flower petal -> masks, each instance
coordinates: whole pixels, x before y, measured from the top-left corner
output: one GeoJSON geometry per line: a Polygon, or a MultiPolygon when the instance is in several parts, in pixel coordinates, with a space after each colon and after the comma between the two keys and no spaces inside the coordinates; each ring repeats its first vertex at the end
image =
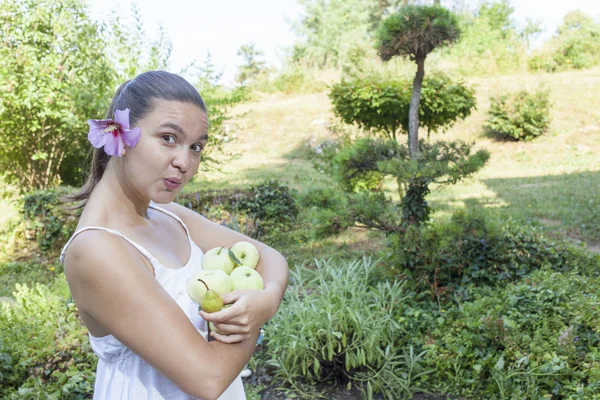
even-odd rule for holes
{"type": "Polygon", "coordinates": [[[140,139],[141,135],[141,128],[137,127],[131,130],[127,129],[123,129],[122,135],[122,139],[123,141],[128,147],[133,148],[136,146],[140,139]]]}
{"type": "Polygon", "coordinates": [[[95,120],[91,119],[87,121],[91,129],[103,129],[107,127],[109,125],[115,121],[112,120],[95,120]]]}
{"type": "Polygon", "coordinates": [[[103,128],[91,128],[88,134],[88,139],[94,147],[99,148],[105,145],[108,137],[109,135],[103,134],[103,128]]]}
{"type": "Polygon", "coordinates": [[[114,115],[114,119],[121,127],[125,129],[129,129],[130,124],[129,123],[129,117],[130,111],[127,107],[125,110],[116,110],[114,115]]]}
{"type": "Polygon", "coordinates": [[[115,136],[111,135],[106,135],[108,138],[104,146],[104,150],[108,155],[115,156],[121,156],[123,152],[124,147],[123,142],[120,135],[115,136]]]}

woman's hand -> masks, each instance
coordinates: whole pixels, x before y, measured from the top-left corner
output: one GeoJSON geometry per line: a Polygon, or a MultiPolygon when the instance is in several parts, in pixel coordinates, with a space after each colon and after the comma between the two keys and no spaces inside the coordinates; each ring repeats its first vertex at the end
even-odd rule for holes
{"type": "Polygon", "coordinates": [[[273,317],[277,310],[279,303],[279,298],[275,292],[265,289],[263,290],[238,290],[222,295],[225,304],[233,303],[230,307],[225,308],[220,311],[212,313],[207,313],[201,310],[199,313],[206,321],[212,322],[219,331],[223,333],[211,332],[211,336],[220,341],[226,343],[235,343],[240,342],[251,337],[252,333],[258,331],[267,321],[273,317]]]}

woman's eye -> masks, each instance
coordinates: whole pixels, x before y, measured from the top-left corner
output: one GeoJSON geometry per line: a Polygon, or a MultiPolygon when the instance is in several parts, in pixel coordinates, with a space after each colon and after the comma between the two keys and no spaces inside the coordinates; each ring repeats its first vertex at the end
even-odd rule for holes
{"type": "Polygon", "coordinates": [[[167,142],[170,144],[176,143],[175,142],[175,138],[171,135],[163,135],[162,138],[167,142]]]}
{"type": "Polygon", "coordinates": [[[199,144],[195,144],[191,146],[192,150],[195,152],[200,153],[202,151],[203,147],[199,144]]]}

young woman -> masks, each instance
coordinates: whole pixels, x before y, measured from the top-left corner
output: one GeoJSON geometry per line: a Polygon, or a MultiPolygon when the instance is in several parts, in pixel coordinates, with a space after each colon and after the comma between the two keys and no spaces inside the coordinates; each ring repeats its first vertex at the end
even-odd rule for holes
{"type": "Polygon", "coordinates": [[[95,148],[90,176],[85,186],[68,200],[81,202],[83,210],[76,232],[65,246],[61,255],[67,280],[81,317],[88,329],[91,346],[99,358],[93,399],[160,399],[175,400],[192,398],[237,400],[245,398],[240,372],[253,353],[261,326],[276,314],[287,285],[288,271],[286,260],[280,253],[266,245],[211,221],[192,211],[173,202],[175,197],[196,173],[208,138],[208,122],[205,104],[196,89],[181,77],[164,71],[150,71],[142,74],[122,85],[115,94],[105,120],[90,120],[89,140],[95,148]],[[202,254],[215,246],[230,246],[241,240],[252,242],[259,249],[260,259],[257,269],[264,281],[264,290],[235,291],[223,296],[225,303],[233,303],[232,307],[210,314],[200,312],[187,293],[187,281],[194,272],[201,269],[202,254]],[[215,340],[207,341],[207,320],[225,334],[209,333],[215,340]]]}

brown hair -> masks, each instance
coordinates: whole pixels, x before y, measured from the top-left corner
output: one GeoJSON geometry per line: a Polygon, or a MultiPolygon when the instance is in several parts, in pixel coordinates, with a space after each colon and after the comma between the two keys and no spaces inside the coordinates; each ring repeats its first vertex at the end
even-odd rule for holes
{"type": "MultiPolygon", "coordinates": [[[[170,100],[193,103],[206,112],[206,106],[197,89],[181,76],[164,71],[149,71],[139,75],[133,79],[120,85],[114,95],[106,115],[106,119],[113,119],[115,110],[122,110],[126,108],[130,109],[130,123],[133,127],[137,121],[151,111],[152,99],[170,100]]],[[[63,198],[63,202],[80,202],[74,209],[82,208],[96,186],[103,176],[111,156],[105,153],[104,148],[93,148],[92,153],[92,162],[87,181],[79,191],[63,198]]]]}

